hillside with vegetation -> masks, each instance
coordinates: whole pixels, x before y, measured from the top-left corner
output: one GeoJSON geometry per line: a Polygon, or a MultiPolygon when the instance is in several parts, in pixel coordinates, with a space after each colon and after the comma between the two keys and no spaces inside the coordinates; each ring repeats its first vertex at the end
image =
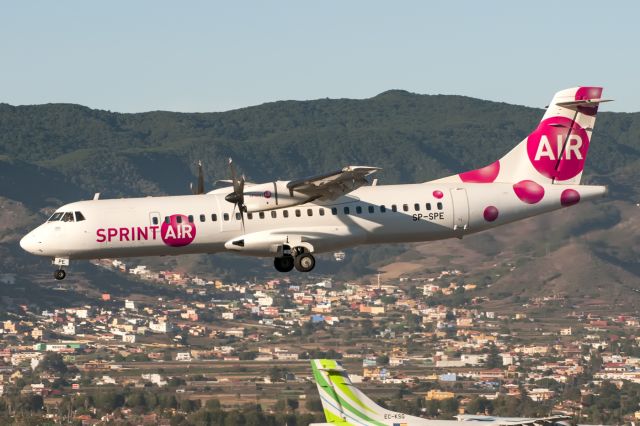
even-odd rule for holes
{"type": "MultiPolygon", "coordinates": [[[[393,90],[365,100],[327,99],[308,101],[283,101],[220,113],[178,113],[158,111],[125,115],[68,104],[17,106],[0,104],[0,195],[3,208],[0,230],[0,268],[7,272],[30,270],[34,264],[43,271],[49,269],[48,262],[23,254],[17,244],[20,234],[44,219],[47,212],[65,202],[87,198],[99,191],[103,198],[188,193],[188,183],[194,180],[194,162],[203,160],[208,188],[218,179],[228,179],[227,157],[232,157],[249,181],[297,178],[333,170],[351,163],[383,167],[378,176],[381,184],[423,181],[486,165],[500,157],[532,130],[543,115],[543,110],[458,96],[422,95],[393,90]]],[[[507,260],[530,272],[524,275],[507,274],[492,280],[492,294],[508,291],[529,295],[555,288],[571,291],[577,280],[595,276],[603,289],[609,277],[621,286],[619,292],[600,291],[622,299],[636,298],[640,280],[640,247],[637,204],[640,199],[640,113],[600,113],[598,118],[584,176],[586,183],[608,184],[611,191],[610,199],[559,212],[466,239],[425,245],[375,247],[350,250],[344,263],[331,262],[329,256],[318,264],[318,271],[346,278],[372,273],[394,263],[410,260],[423,272],[447,265],[479,270],[507,260]],[[547,256],[561,263],[562,274],[538,279],[534,272],[548,264],[547,256]],[[522,238],[526,229],[535,232],[536,239],[522,238]],[[573,255],[582,262],[571,262],[573,255]]],[[[244,279],[273,271],[266,261],[224,255],[162,260],[197,272],[212,271],[228,278],[244,279]]]]}

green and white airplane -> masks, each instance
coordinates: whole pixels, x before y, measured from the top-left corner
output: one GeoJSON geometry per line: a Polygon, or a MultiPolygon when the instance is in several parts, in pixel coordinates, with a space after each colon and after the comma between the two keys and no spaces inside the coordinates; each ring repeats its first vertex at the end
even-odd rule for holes
{"type": "Polygon", "coordinates": [[[453,426],[458,425],[462,422],[480,422],[484,425],[524,426],[528,425],[547,426],[558,425],[567,426],[570,417],[561,415],[542,418],[513,418],[486,416],[466,415],[457,416],[457,420],[430,420],[385,409],[377,404],[354,386],[345,370],[337,360],[317,359],[311,361],[311,364],[327,423],[314,423],[309,426],[329,426],[333,425],[346,426],[453,426]]]}

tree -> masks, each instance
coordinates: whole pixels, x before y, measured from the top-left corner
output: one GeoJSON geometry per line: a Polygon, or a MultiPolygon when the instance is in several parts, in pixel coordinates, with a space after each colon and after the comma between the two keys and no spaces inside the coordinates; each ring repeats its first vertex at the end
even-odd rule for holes
{"type": "Polygon", "coordinates": [[[498,348],[494,345],[491,345],[490,348],[485,365],[488,368],[492,368],[490,369],[502,367],[501,366],[503,365],[502,358],[499,354],[498,348]]]}
{"type": "Polygon", "coordinates": [[[378,365],[382,365],[385,366],[389,364],[389,356],[385,354],[384,354],[377,357],[376,358],[376,362],[378,365]]]}
{"type": "Polygon", "coordinates": [[[296,399],[291,398],[287,398],[286,402],[288,407],[291,411],[295,411],[296,410],[299,408],[299,401],[296,399]]]}
{"type": "Polygon", "coordinates": [[[323,408],[321,400],[318,398],[308,398],[305,403],[305,407],[308,411],[313,412],[323,412],[323,408]]]}
{"type": "Polygon", "coordinates": [[[493,410],[493,405],[490,401],[483,397],[477,397],[472,399],[468,405],[467,404],[466,411],[470,414],[491,414],[493,410]]]}
{"type": "Polygon", "coordinates": [[[40,371],[47,371],[56,374],[60,375],[64,375],[67,371],[67,367],[60,353],[52,352],[46,352],[44,356],[38,365],[37,369],[40,371]]]}

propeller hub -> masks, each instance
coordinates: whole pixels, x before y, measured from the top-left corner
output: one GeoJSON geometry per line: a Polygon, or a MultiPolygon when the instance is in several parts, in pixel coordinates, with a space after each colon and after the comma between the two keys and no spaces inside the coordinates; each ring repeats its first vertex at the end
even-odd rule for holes
{"type": "Polygon", "coordinates": [[[228,202],[232,203],[237,204],[241,202],[243,197],[242,194],[239,194],[235,192],[233,192],[225,196],[225,200],[228,202]]]}

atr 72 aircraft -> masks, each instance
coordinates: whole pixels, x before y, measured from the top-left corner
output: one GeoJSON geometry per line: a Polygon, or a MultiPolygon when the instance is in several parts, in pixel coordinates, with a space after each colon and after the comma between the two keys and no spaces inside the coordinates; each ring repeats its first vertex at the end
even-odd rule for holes
{"type": "Polygon", "coordinates": [[[497,417],[481,415],[462,415],[456,416],[458,420],[430,420],[386,409],[378,405],[361,391],[353,385],[346,371],[338,361],[325,359],[311,360],[312,369],[327,423],[313,423],[308,426],[456,426],[460,426],[460,421],[473,422],[477,425],[490,426],[568,426],[570,417],[561,415],[541,418],[517,418],[497,417]]]}
{"type": "Polygon", "coordinates": [[[53,276],[61,281],[70,260],[83,259],[230,252],[252,256],[273,257],[275,269],[282,272],[297,271],[310,272],[315,266],[314,253],[329,252],[357,245],[427,241],[463,236],[593,199],[606,194],[606,187],[580,184],[598,107],[603,100],[601,87],[576,87],[556,93],[537,128],[502,158],[487,166],[425,183],[394,185],[369,184],[367,177],[380,169],[374,167],[348,166],[336,172],[297,180],[252,184],[237,176],[230,161],[232,179],[230,186],[205,193],[201,169],[198,186],[193,195],[123,199],[98,199],[76,202],[62,206],[43,224],[26,235],[20,242],[23,249],[35,255],[51,257],[58,268],[53,276]]]}

